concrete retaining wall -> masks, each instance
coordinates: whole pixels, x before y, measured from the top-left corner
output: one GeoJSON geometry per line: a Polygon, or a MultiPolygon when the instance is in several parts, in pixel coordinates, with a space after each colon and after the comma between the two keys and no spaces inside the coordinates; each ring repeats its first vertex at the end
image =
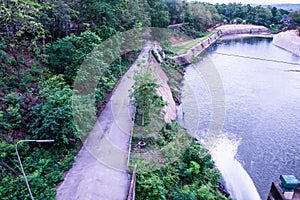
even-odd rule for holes
{"type": "Polygon", "coordinates": [[[293,31],[289,31],[283,32],[278,34],[273,37],[273,44],[277,46],[287,50],[299,56],[300,56],[300,36],[299,36],[297,31],[295,30],[293,31]]]}
{"type": "Polygon", "coordinates": [[[186,65],[191,63],[192,62],[192,58],[199,55],[200,54],[207,48],[222,36],[221,31],[220,31],[215,34],[212,35],[212,36],[205,40],[193,47],[185,54],[173,57],[171,58],[173,59],[177,62],[182,65],[186,65]]]}
{"type": "Polygon", "coordinates": [[[207,48],[217,40],[224,35],[245,34],[247,34],[269,33],[269,30],[265,27],[261,26],[249,25],[224,25],[217,28],[218,32],[212,35],[212,36],[198,44],[192,48],[185,54],[173,57],[171,58],[173,59],[177,62],[182,65],[186,65],[191,63],[192,62],[192,58],[199,55],[200,54],[207,48]]]}
{"type": "Polygon", "coordinates": [[[223,36],[224,35],[241,34],[246,34],[269,33],[269,31],[266,27],[262,26],[248,25],[224,25],[217,28],[216,29],[216,30],[220,30],[223,36]]]}

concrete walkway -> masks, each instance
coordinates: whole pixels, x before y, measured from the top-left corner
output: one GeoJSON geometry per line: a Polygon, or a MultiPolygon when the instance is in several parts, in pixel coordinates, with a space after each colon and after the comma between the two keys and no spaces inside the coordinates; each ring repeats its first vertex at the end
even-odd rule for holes
{"type": "Polygon", "coordinates": [[[128,173],[128,154],[130,135],[133,124],[132,117],[132,107],[130,106],[129,91],[135,81],[128,77],[132,77],[134,70],[137,70],[137,62],[147,58],[152,44],[148,42],[141,52],[137,60],[123,77],[118,85],[115,89],[112,96],[97,121],[93,129],[90,133],[82,148],[76,157],[74,164],[57,190],[56,200],[126,200],[129,187],[130,177],[128,173]]]}

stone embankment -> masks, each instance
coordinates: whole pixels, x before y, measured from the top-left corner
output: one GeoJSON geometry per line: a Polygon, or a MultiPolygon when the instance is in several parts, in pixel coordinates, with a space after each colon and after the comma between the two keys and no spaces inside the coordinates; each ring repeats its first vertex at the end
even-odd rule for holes
{"type": "Polygon", "coordinates": [[[215,29],[219,31],[205,40],[201,42],[192,48],[185,54],[173,57],[173,59],[177,62],[182,65],[186,65],[191,63],[193,59],[193,57],[197,56],[200,54],[207,48],[217,40],[221,37],[225,35],[244,34],[256,34],[254,35],[261,34],[269,34],[269,30],[266,27],[253,25],[223,25],[215,29]]]}
{"type": "Polygon", "coordinates": [[[151,67],[153,70],[153,75],[156,80],[157,78],[157,84],[161,85],[160,86],[157,90],[157,94],[163,98],[163,100],[167,102],[167,104],[164,108],[165,115],[164,118],[165,122],[170,122],[177,119],[176,106],[176,104],[173,98],[171,89],[168,83],[169,82],[169,78],[168,77],[162,68],[161,63],[163,62],[163,58],[158,52],[162,50],[162,48],[158,42],[154,42],[154,46],[152,47],[151,51],[154,51],[157,56],[156,58],[152,57],[151,67]]]}
{"type": "Polygon", "coordinates": [[[250,34],[265,33],[269,33],[269,31],[266,27],[262,26],[250,25],[224,25],[217,28],[215,29],[221,31],[222,35],[242,34],[250,34]]]}
{"type": "Polygon", "coordinates": [[[154,76],[157,80],[157,84],[161,85],[160,86],[157,91],[157,94],[162,97],[163,100],[167,102],[167,104],[164,108],[165,115],[164,118],[165,122],[170,122],[177,119],[176,106],[176,104],[173,98],[172,93],[172,92],[169,85],[168,86],[168,81],[169,79],[163,70],[160,64],[158,64],[154,66],[154,70],[153,74],[154,76]]]}
{"type": "Polygon", "coordinates": [[[299,32],[295,30],[291,30],[291,31],[282,32],[278,34],[276,34],[273,38],[273,44],[284,49],[289,51],[299,56],[300,56],[300,39],[299,32]]]}

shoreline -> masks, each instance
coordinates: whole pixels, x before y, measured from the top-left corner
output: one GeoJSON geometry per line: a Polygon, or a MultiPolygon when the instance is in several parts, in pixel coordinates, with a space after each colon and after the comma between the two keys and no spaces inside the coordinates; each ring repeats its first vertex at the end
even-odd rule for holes
{"type": "MultiPolygon", "coordinates": [[[[254,37],[258,37],[273,38],[273,34],[270,34],[270,33],[267,28],[258,26],[249,25],[245,25],[235,26],[227,25],[225,29],[222,29],[222,27],[218,27],[218,32],[214,34],[208,38],[189,49],[187,53],[179,56],[172,57],[172,59],[178,63],[183,67],[186,65],[191,64],[194,57],[199,55],[210,46],[216,42],[217,40],[225,38],[233,38],[254,37]],[[233,29],[229,29],[229,27],[234,27],[233,29]],[[243,29],[240,28],[243,27],[243,29]]],[[[226,189],[226,184],[224,179],[220,171],[217,169],[218,173],[219,173],[221,178],[218,184],[219,185],[218,190],[223,196],[228,197],[230,198],[231,196],[227,188],[226,189]]],[[[177,121],[181,121],[178,118],[177,121]]],[[[183,73],[182,78],[184,75],[183,73]]],[[[181,105],[180,103],[179,106],[181,105]]],[[[182,116],[183,118],[183,113],[182,116]]]]}
{"type": "Polygon", "coordinates": [[[282,32],[275,35],[274,34],[273,40],[273,44],[278,47],[282,48],[298,56],[300,56],[300,38],[299,34],[297,30],[289,30],[291,31],[282,32]]]}
{"type": "Polygon", "coordinates": [[[272,34],[268,34],[262,33],[258,34],[258,33],[251,34],[247,33],[242,33],[244,34],[238,34],[226,35],[222,37],[219,38],[219,40],[235,39],[250,38],[254,38],[252,37],[259,38],[269,38],[271,39],[275,36],[272,34]]]}
{"type": "Polygon", "coordinates": [[[187,53],[180,55],[172,57],[171,58],[181,65],[187,65],[192,63],[194,57],[199,55],[210,46],[218,40],[224,36],[227,37],[233,36],[236,38],[237,35],[244,35],[250,37],[273,37],[273,36],[266,27],[254,25],[223,25],[215,29],[215,30],[219,31],[218,32],[189,49],[187,53]]]}

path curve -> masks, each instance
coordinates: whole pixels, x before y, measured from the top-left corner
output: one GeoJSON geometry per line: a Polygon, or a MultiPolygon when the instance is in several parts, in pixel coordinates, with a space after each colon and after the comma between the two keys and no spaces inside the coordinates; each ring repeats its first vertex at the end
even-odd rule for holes
{"type": "Polygon", "coordinates": [[[128,153],[131,130],[133,126],[132,115],[133,108],[130,105],[129,91],[134,83],[132,79],[135,70],[138,70],[137,63],[148,58],[150,50],[153,44],[148,41],[142,50],[138,58],[122,78],[114,91],[110,100],[99,117],[93,129],[90,133],[82,148],[79,152],[72,167],[67,174],[62,184],[58,187],[56,199],[59,200],[123,200],[127,198],[130,179],[128,172],[128,153]],[[101,135],[104,131],[104,137],[101,135]]]}

